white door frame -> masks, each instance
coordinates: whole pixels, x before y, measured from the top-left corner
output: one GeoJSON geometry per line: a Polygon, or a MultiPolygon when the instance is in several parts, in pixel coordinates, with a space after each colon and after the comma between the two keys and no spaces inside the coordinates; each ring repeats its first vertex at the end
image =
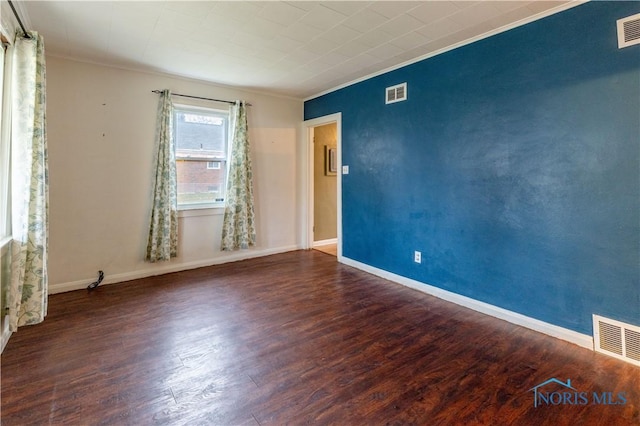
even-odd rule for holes
{"type": "Polygon", "coordinates": [[[302,174],[305,178],[302,213],[303,218],[302,223],[303,248],[308,249],[312,249],[314,240],[313,234],[314,214],[314,163],[313,136],[313,128],[327,124],[336,123],[336,139],[338,171],[336,175],[337,181],[336,195],[337,219],[336,223],[337,227],[337,257],[340,262],[342,258],[342,166],[342,117],[341,113],[333,114],[309,120],[303,121],[303,151],[302,174]]]}

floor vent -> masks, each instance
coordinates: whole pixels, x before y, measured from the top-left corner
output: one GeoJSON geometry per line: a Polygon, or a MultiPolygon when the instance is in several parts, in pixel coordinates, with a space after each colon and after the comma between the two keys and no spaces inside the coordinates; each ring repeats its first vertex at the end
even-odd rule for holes
{"type": "Polygon", "coordinates": [[[640,13],[621,19],[617,20],[618,44],[619,48],[622,48],[638,44],[640,44],[640,13]]]}
{"type": "Polygon", "coordinates": [[[406,100],[407,98],[407,82],[401,84],[389,87],[386,88],[386,104],[388,104],[406,100]]]}
{"type": "Polygon", "coordinates": [[[595,351],[609,355],[636,365],[640,366],[640,327],[627,324],[606,318],[593,314],[594,338],[595,351]]]}

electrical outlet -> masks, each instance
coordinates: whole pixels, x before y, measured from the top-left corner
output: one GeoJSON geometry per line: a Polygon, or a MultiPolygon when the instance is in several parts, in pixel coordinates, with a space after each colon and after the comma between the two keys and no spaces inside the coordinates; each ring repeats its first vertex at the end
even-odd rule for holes
{"type": "Polygon", "coordinates": [[[414,251],[414,262],[417,263],[421,263],[421,252],[419,251],[414,251]]]}

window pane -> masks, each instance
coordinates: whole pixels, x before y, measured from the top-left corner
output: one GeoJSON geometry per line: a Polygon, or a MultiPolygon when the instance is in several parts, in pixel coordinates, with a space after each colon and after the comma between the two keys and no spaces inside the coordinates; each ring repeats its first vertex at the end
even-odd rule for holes
{"type": "Polygon", "coordinates": [[[178,204],[192,204],[220,202],[224,201],[225,177],[226,164],[222,161],[217,161],[221,167],[217,168],[208,168],[210,162],[206,161],[186,160],[177,160],[178,204]]]}
{"type": "Polygon", "coordinates": [[[176,107],[174,121],[176,148],[178,195],[178,205],[219,203],[224,201],[228,118],[228,114],[220,111],[193,109],[176,107]]]}
{"type": "Polygon", "coordinates": [[[227,122],[226,116],[222,114],[202,112],[182,111],[177,109],[175,123],[176,153],[178,158],[192,157],[207,158],[216,158],[225,157],[227,122]]]}

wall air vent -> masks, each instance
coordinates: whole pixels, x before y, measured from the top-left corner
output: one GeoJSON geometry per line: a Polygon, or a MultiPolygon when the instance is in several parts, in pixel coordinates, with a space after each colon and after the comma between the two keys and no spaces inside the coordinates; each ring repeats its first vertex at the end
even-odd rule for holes
{"type": "Polygon", "coordinates": [[[640,44],[640,13],[621,19],[617,20],[618,44],[618,48],[623,48],[638,44],[640,44]]]}
{"type": "Polygon", "coordinates": [[[386,88],[386,104],[388,104],[406,100],[407,98],[407,82],[401,84],[389,87],[386,88]]]}
{"type": "Polygon", "coordinates": [[[597,315],[593,315],[594,339],[595,351],[606,354],[633,364],[640,366],[640,327],[627,324],[606,318],[597,315]]]}

